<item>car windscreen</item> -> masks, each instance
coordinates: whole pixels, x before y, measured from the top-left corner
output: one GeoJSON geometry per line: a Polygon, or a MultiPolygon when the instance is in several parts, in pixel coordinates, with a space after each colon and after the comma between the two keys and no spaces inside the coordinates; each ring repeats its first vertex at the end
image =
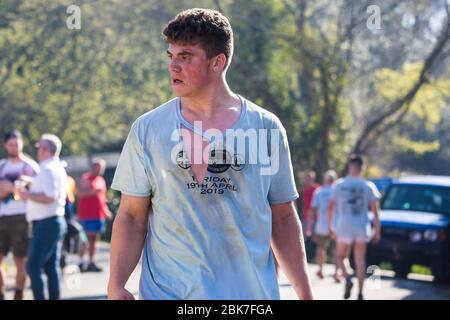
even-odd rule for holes
{"type": "Polygon", "coordinates": [[[402,210],[417,211],[437,213],[445,214],[450,216],[450,187],[433,186],[423,185],[408,185],[406,184],[402,185],[392,185],[384,196],[380,207],[385,210],[402,210]]]}

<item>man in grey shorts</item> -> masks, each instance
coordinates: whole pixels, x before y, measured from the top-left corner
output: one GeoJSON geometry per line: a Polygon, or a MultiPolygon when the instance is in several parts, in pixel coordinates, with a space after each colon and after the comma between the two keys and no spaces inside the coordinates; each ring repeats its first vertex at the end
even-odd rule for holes
{"type": "MultiPolygon", "coordinates": [[[[23,290],[26,279],[26,271],[25,267],[28,250],[29,235],[28,234],[28,223],[26,220],[26,205],[25,201],[17,198],[15,187],[25,176],[34,177],[39,169],[37,163],[27,157],[22,153],[23,145],[21,134],[17,131],[13,131],[6,134],[4,138],[4,147],[8,157],[9,158],[0,160],[0,266],[5,256],[12,250],[17,271],[16,276],[16,285],[15,289],[14,300],[21,300],[23,297],[23,290]]],[[[0,300],[4,299],[4,278],[0,267],[0,300]]]]}
{"type": "MultiPolygon", "coordinates": [[[[327,212],[328,206],[332,193],[332,185],[337,178],[337,173],[333,170],[328,170],[324,175],[324,185],[314,191],[312,200],[310,216],[307,232],[307,236],[311,237],[312,235],[316,245],[316,262],[318,265],[318,270],[316,274],[320,279],[324,279],[323,270],[323,266],[326,260],[327,252],[331,242],[328,231],[328,221],[327,212]]],[[[334,278],[336,282],[340,282],[338,275],[338,266],[336,263],[334,278]]],[[[333,225],[335,225],[337,215],[333,220],[333,225]]]]}
{"type": "Polygon", "coordinates": [[[361,177],[363,165],[363,161],[360,156],[354,155],[350,158],[348,165],[348,175],[344,178],[339,179],[334,185],[331,198],[328,209],[329,232],[332,237],[336,237],[338,262],[342,270],[346,280],[345,286],[344,299],[349,299],[353,285],[349,271],[350,267],[348,258],[352,245],[354,245],[354,254],[357,278],[358,278],[359,290],[358,299],[363,300],[363,287],[366,269],[366,264],[365,260],[367,244],[370,240],[377,242],[380,238],[380,223],[378,213],[380,194],[375,185],[361,177]],[[332,223],[333,219],[334,209],[336,209],[338,217],[335,231],[332,223]],[[374,217],[372,231],[368,210],[370,206],[374,217]]]}

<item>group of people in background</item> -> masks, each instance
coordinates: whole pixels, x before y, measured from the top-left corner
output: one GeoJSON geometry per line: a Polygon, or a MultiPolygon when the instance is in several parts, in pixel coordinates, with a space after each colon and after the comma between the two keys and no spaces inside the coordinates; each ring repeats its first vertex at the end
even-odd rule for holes
{"type": "Polygon", "coordinates": [[[330,170],[324,173],[322,186],[315,182],[316,176],[314,171],[307,171],[304,180],[304,189],[302,193],[303,221],[306,236],[314,241],[316,245],[316,255],[315,259],[318,266],[316,274],[320,279],[324,278],[323,268],[331,242],[335,243],[332,255],[332,260],[335,265],[334,280],[339,284],[342,276],[345,282],[344,293],[344,299],[349,299],[353,288],[352,273],[349,258],[352,248],[359,290],[357,298],[360,300],[364,299],[363,292],[364,282],[366,275],[366,252],[369,241],[378,242],[380,238],[379,201],[381,196],[375,184],[365,179],[361,175],[364,166],[363,159],[359,156],[355,155],[349,158],[346,176],[338,179],[336,171],[330,170]]]}
{"type": "MultiPolygon", "coordinates": [[[[59,299],[61,273],[60,262],[64,238],[70,226],[81,225],[78,236],[82,239],[78,252],[80,259],[79,266],[81,271],[97,272],[102,270],[94,261],[97,242],[105,227],[105,219],[112,219],[112,214],[108,208],[106,183],[103,177],[105,170],[105,160],[94,160],[90,172],[83,173],[77,182],[65,172],[65,164],[59,157],[62,146],[61,140],[57,136],[50,134],[44,134],[36,145],[38,163],[23,153],[23,138],[17,130],[6,134],[3,141],[7,157],[0,161],[0,300],[5,298],[5,276],[1,267],[2,262],[11,250],[17,268],[14,295],[15,300],[22,300],[28,273],[34,298],[38,300],[45,299],[44,273],[47,277],[48,299],[59,299]],[[87,251],[88,259],[84,259],[87,251]]],[[[350,297],[353,284],[349,257],[352,247],[359,288],[358,299],[363,299],[363,289],[366,272],[365,258],[367,245],[370,241],[380,241],[380,224],[378,214],[380,194],[374,184],[361,176],[364,161],[358,156],[352,156],[348,163],[348,175],[339,179],[333,169],[324,173],[322,186],[315,182],[316,177],[314,171],[308,171],[305,177],[302,195],[303,211],[303,224],[307,238],[313,239],[316,245],[316,262],[318,266],[317,275],[320,279],[324,278],[324,266],[330,244],[335,242],[332,258],[335,268],[333,276],[337,283],[341,282],[341,276],[345,279],[344,298],[350,297]],[[370,218],[369,212],[373,213],[373,219],[370,218]]]]}
{"type": "Polygon", "coordinates": [[[6,157],[0,161],[0,300],[5,299],[5,275],[1,264],[11,250],[17,271],[13,299],[22,300],[28,274],[34,299],[39,300],[46,300],[44,274],[47,278],[48,298],[53,300],[60,299],[61,265],[61,257],[65,235],[74,220],[76,205],[78,218],[86,237],[86,241],[81,241],[79,251],[81,271],[102,271],[94,262],[96,243],[105,226],[105,220],[113,217],[107,206],[106,185],[104,178],[105,163],[102,159],[94,161],[91,171],[83,174],[77,183],[66,172],[66,163],[59,158],[62,146],[60,138],[52,134],[43,134],[36,146],[38,163],[23,153],[24,142],[21,133],[15,130],[7,133],[3,140],[6,157]],[[88,261],[83,257],[88,250],[88,261]]]}

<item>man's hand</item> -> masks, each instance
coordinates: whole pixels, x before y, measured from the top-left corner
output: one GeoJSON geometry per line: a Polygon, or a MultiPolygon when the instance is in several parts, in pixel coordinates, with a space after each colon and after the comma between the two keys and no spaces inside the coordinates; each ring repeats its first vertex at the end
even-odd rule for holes
{"type": "Polygon", "coordinates": [[[374,243],[375,244],[379,242],[381,238],[381,232],[379,228],[375,228],[374,231],[374,235],[372,239],[372,243],[374,243]]]}
{"type": "Polygon", "coordinates": [[[329,235],[330,239],[334,240],[336,239],[336,235],[335,231],[333,227],[329,227],[329,235]]]}
{"type": "Polygon", "coordinates": [[[30,193],[26,191],[21,191],[19,190],[18,194],[20,199],[23,200],[28,200],[30,197],[30,193]]]}
{"type": "Polygon", "coordinates": [[[284,273],[292,285],[297,295],[301,299],[308,300],[313,299],[313,295],[309,276],[301,224],[297,214],[294,202],[271,205],[272,215],[272,247],[275,257],[284,273]]]}
{"type": "Polygon", "coordinates": [[[77,194],[79,198],[84,198],[93,196],[103,191],[100,187],[95,189],[91,188],[91,183],[87,180],[83,178],[80,178],[77,183],[77,194]]]}
{"type": "Polygon", "coordinates": [[[24,186],[27,186],[33,182],[34,178],[26,175],[21,175],[19,179],[19,180],[23,182],[24,186]]]}
{"type": "Polygon", "coordinates": [[[313,231],[311,227],[308,227],[306,231],[306,236],[307,238],[311,238],[313,235],[313,231]]]}
{"type": "Polygon", "coordinates": [[[125,288],[121,287],[109,287],[108,290],[108,299],[111,300],[135,300],[134,296],[127,290],[125,288]]]}
{"type": "Polygon", "coordinates": [[[108,208],[105,212],[106,219],[109,221],[112,221],[114,217],[114,216],[110,210],[108,208]]]}

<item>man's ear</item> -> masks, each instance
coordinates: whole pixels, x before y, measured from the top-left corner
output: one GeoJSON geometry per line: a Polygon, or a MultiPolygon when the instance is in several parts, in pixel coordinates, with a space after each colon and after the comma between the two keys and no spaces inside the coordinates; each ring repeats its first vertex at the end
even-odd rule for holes
{"type": "Polygon", "coordinates": [[[214,58],[213,68],[214,72],[220,72],[224,70],[226,65],[227,59],[225,55],[226,54],[220,53],[222,54],[217,55],[215,59],[214,58]]]}

